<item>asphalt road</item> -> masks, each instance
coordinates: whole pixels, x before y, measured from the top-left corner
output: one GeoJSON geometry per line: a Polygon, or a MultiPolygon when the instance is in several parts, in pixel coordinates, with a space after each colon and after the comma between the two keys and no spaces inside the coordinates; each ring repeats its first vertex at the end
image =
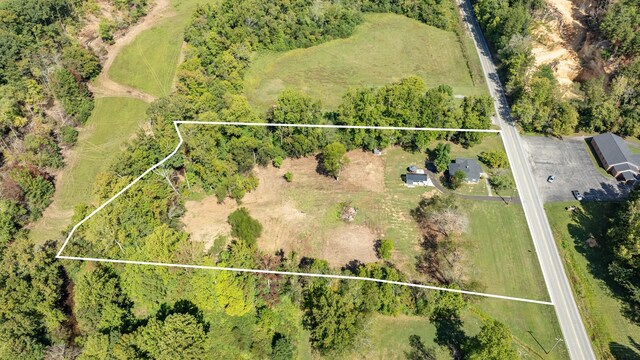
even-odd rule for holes
{"type": "Polygon", "coordinates": [[[464,20],[474,40],[491,95],[494,99],[497,121],[502,130],[502,135],[505,147],[519,192],[521,201],[533,240],[551,300],[554,305],[566,346],[572,359],[577,360],[584,360],[595,359],[595,355],[580,315],[567,277],[564,270],[543,205],[542,199],[540,195],[517,129],[514,125],[501,83],[499,79],[486,42],[474,15],[469,0],[458,0],[464,20]]]}

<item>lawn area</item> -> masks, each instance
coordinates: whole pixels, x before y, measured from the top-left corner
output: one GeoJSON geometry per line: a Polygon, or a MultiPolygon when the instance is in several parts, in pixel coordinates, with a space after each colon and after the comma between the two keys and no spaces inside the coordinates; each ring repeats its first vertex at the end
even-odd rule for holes
{"type": "Polygon", "coordinates": [[[485,286],[485,292],[541,300],[549,300],[544,280],[529,231],[522,207],[517,204],[506,205],[502,202],[476,201],[464,200],[461,205],[469,214],[469,229],[465,237],[465,246],[467,250],[471,278],[478,281],[485,286]]]}
{"type": "Polygon", "coordinates": [[[575,297],[598,358],[607,359],[640,359],[640,352],[637,345],[640,341],[640,326],[632,324],[623,314],[621,302],[616,299],[615,291],[618,290],[609,277],[607,271],[608,256],[601,247],[587,247],[586,240],[592,237],[599,242],[603,239],[608,218],[618,204],[614,203],[593,202],[578,204],[572,201],[548,204],[545,206],[559,250],[563,259],[564,266],[571,282],[575,297]],[[577,206],[582,210],[574,213],[565,210],[566,206],[577,206]]]}
{"type": "Polygon", "coordinates": [[[169,95],[178,63],[183,40],[183,32],[191,17],[193,11],[198,3],[204,2],[204,0],[172,0],[173,10],[173,15],[164,19],[154,27],[139,34],[133,42],[124,48],[116,58],[109,72],[109,77],[114,81],[137,88],[158,97],[169,95]]]}
{"type": "MultiPolygon", "coordinates": [[[[370,86],[381,86],[411,75],[421,76],[430,87],[445,84],[452,86],[455,94],[468,95],[487,94],[486,86],[482,77],[478,76],[472,79],[455,33],[441,30],[402,16],[393,14],[367,14],[364,21],[350,38],[334,40],[314,47],[283,52],[261,52],[256,55],[245,77],[245,93],[252,104],[261,111],[272,105],[280,92],[286,88],[296,88],[322,101],[324,108],[335,108],[340,102],[342,96],[349,87],[370,86]]],[[[480,63],[475,50],[470,53],[472,63],[480,63]]]]}
{"type": "Polygon", "coordinates": [[[70,212],[78,204],[91,202],[92,188],[97,174],[104,169],[127,141],[136,131],[146,118],[145,114],[148,104],[139,100],[128,98],[97,98],[95,102],[95,107],[85,126],[80,129],[78,142],[66,159],[67,163],[63,171],[56,179],[56,189],[53,206],[55,211],[51,211],[51,216],[47,216],[49,212],[45,212],[45,216],[35,223],[30,234],[35,240],[42,240],[46,238],[56,236],[63,230],[71,216],[70,212]],[[58,217],[65,213],[62,219],[58,217]]]}
{"type": "Polygon", "coordinates": [[[436,333],[436,328],[427,318],[415,316],[400,315],[395,317],[389,316],[375,315],[372,320],[365,329],[366,337],[354,357],[346,356],[348,358],[393,359],[406,359],[404,352],[410,350],[409,341],[409,336],[414,335],[419,335],[427,347],[435,346],[434,341],[436,333]]]}
{"type": "Polygon", "coordinates": [[[512,332],[518,353],[522,359],[569,359],[569,355],[562,341],[554,348],[557,340],[563,338],[554,307],[550,305],[542,305],[497,299],[475,298],[479,301],[472,306],[472,311],[477,313],[479,317],[486,314],[506,324],[512,332]]]}

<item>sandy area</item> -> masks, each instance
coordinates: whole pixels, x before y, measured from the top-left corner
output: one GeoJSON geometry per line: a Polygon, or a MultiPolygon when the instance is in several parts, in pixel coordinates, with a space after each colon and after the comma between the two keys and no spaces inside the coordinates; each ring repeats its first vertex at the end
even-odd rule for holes
{"type": "Polygon", "coordinates": [[[554,71],[554,74],[560,85],[568,88],[572,85],[574,80],[580,72],[580,65],[578,56],[571,46],[560,36],[560,29],[561,23],[557,20],[553,20],[545,24],[545,26],[538,26],[534,31],[536,40],[533,44],[532,54],[534,55],[536,65],[546,64],[551,66],[554,71]]]}
{"type": "MultiPolygon", "coordinates": [[[[301,256],[315,257],[325,259],[333,266],[342,266],[354,259],[364,262],[376,261],[374,242],[382,236],[374,230],[362,225],[336,223],[329,229],[323,229],[319,224],[323,215],[322,211],[305,213],[296,206],[296,202],[290,194],[295,190],[323,192],[330,199],[337,193],[365,191],[381,193],[384,189],[384,163],[382,159],[371,154],[360,151],[353,151],[346,154],[351,160],[341,174],[339,182],[316,172],[317,161],[314,157],[299,159],[286,159],[280,169],[272,167],[256,168],[254,171],[259,180],[258,189],[246,195],[241,205],[247,208],[253,217],[260,221],[264,230],[257,244],[262,250],[271,253],[281,249],[287,252],[294,250],[301,256]],[[289,171],[295,175],[292,183],[287,183],[282,176],[289,171]]],[[[204,242],[207,248],[211,246],[216,236],[230,234],[230,228],[227,222],[228,215],[240,206],[235,201],[227,199],[224,203],[218,204],[214,196],[210,196],[201,201],[189,201],[185,203],[187,211],[183,219],[186,231],[191,234],[191,239],[204,242]]]]}

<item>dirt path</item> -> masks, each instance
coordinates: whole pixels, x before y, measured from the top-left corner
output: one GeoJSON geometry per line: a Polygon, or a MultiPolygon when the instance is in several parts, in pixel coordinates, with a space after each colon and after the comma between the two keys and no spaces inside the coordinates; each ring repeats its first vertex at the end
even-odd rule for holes
{"type": "Polygon", "coordinates": [[[157,98],[152,95],[135,88],[115,82],[108,77],[109,70],[115,59],[125,46],[133,42],[138,35],[144,31],[149,29],[165,18],[172,16],[171,0],[156,0],[155,4],[152,6],[143,20],[130,28],[125,35],[115,41],[115,43],[107,48],[108,55],[107,56],[100,74],[90,86],[90,89],[93,93],[95,97],[129,97],[139,99],[149,103],[157,98]]]}
{"type": "MultiPolygon", "coordinates": [[[[107,47],[108,54],[100,74],[89,86],[96,98],[107,97],[126,97],[138,99],[149,103],[155,100],[154,96],[138,89],[115,82],[108,77],[109,70],[115,59],[125,46],[133,42],[140,33],[151,28],[165,18],[172,16],[171,0],[156,0],[142,21],[131,27],[123,37],[117,39],[113,45],[107,47]]],[[[73,148],[64,154],[66,165],[64,169],[56,174],[56,190],[52,199],[52,203],[45,209],[41,218],[28,226],[32,238],[38,241],[43,241],[50,238],[54,238],[61,234],[73,215],[73,209],[61,207],[60,190],[66,182],[72,180],[69,170],[73,168],[75,163],[81,160],[77,148],[73,148]]],[[[83,131],[82,136],[87,137],[87,133],[83,131]]],[[[90,132],[92,129],[84,129],[90,132]]]]}

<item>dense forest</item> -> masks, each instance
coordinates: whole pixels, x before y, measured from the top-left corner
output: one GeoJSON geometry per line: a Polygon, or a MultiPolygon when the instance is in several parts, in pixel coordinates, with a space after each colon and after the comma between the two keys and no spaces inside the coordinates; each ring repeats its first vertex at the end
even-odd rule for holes
{"type": "MultiPolygon", "coordinates": [[[[152,267],[56,261],[54,257],[63,236],[38,245],[28,238],[27,224],[37,219],[50,202],[55,182],[51,172],[64,166],[62,150],[77,141],[77,129],[90,115],[94,103],[86,82],[101,72],[97,56],[76,41],[66,25],[84,16],[84,1],[4,1],[0,6],[0,77],[2,137],[0,227],[0,358],[102,359],[235,358],[291,359],[297,355],[304,329],[315,352],[332,356],[354,347],[373,314],[423,316],[438,327],[437,348],[427,348],[417,335],[407,339],[412,351],[405,355],[413,359],[466,355],[470,358],[515,358],[510,332],[503,324],[484,316],[481,332],[469,337],[462,329],[461,314],[470,301],[455,293],[425,291],[377,283],[152,267]]],[[[319,102],[294,91],[284,92],[268,114],[255,114],[242,94],[242,79],[252,52],[261,49],[282,50],[309,46],[351,34],[364,12],[395,12],[444,29],[454,29],[457,20],[451,1],[325,1],[319,6],[307,0],[284,2],[223,0],[219,5],[198,8],[186,33],[187,56],[180,69],[176,94],[153,102],[148,112],[149,127],[140,133],[96,181],[93,202],[76,207],[73,224],[173,149],[177,140],[172,120],[184,120],[373,125],[489,128],[492,101],[485,97],[454,100],[449,86],[427,89],[421,80],[412,77],[378,89],[356,89],[346,94],[337,111],[323,114],[319,102]]],[[[251,170],[286,157],[299,157],[324,152],[326,173],[338,177],[341,155],[348,149],[369,149],[397,145],[412,151],[424,151],[433,140],[447,138],[468,147],[481,142],[481,136],[464,133],[409,133],[356,130],[325,134],[314,129],[225,126],[221,127],[183,127],[186,146],[151,177],[142,181],[80,229],[66,251],[87,256],[91,254],[166,262],[325,273],[338,273],[406,282],[406,276],[384,261],[333,269],[322,259],[299,258],[296,254],[265,254],[254,245],[262,226],[246,211],[239,211],[229,218],[234,240],[219,253],[207,253],[182,230],[183,196],[192,186],[223,199],[230,197],[239,201],[258,184],[251,170]]],[[[135,21],[144,12],[145,1],[113,1],[135,21]]],[[[112,41],[113,24],[100,25],[103,40],[112,41]]]]}
{"type": "Polygon", "coordinates": [[[525,131],[543,133],[557,136],[568,135],[576,131],[597,132],[613,132],[623,136],[640,136],[640,42],[637,35],[640,31],[640,19],[637,0],[624,0],[611,3],[600,15],[591,20],[593,31],[600,40],[600,46],[596,52],[597,62],[611,64],[612,72],[606,76],[591,76],[581,79],[582,96],[578,99],[564,99],[551,69],[545,65],[535,68],[532,52],[532,27],[537,15],[545,6],[544,2],[535,0],[476,0],[474,4],[475,12],[482,27],[486,38],[490,42],[500,66],[500,74],[505,84],[515,118],[525,131]]]}

